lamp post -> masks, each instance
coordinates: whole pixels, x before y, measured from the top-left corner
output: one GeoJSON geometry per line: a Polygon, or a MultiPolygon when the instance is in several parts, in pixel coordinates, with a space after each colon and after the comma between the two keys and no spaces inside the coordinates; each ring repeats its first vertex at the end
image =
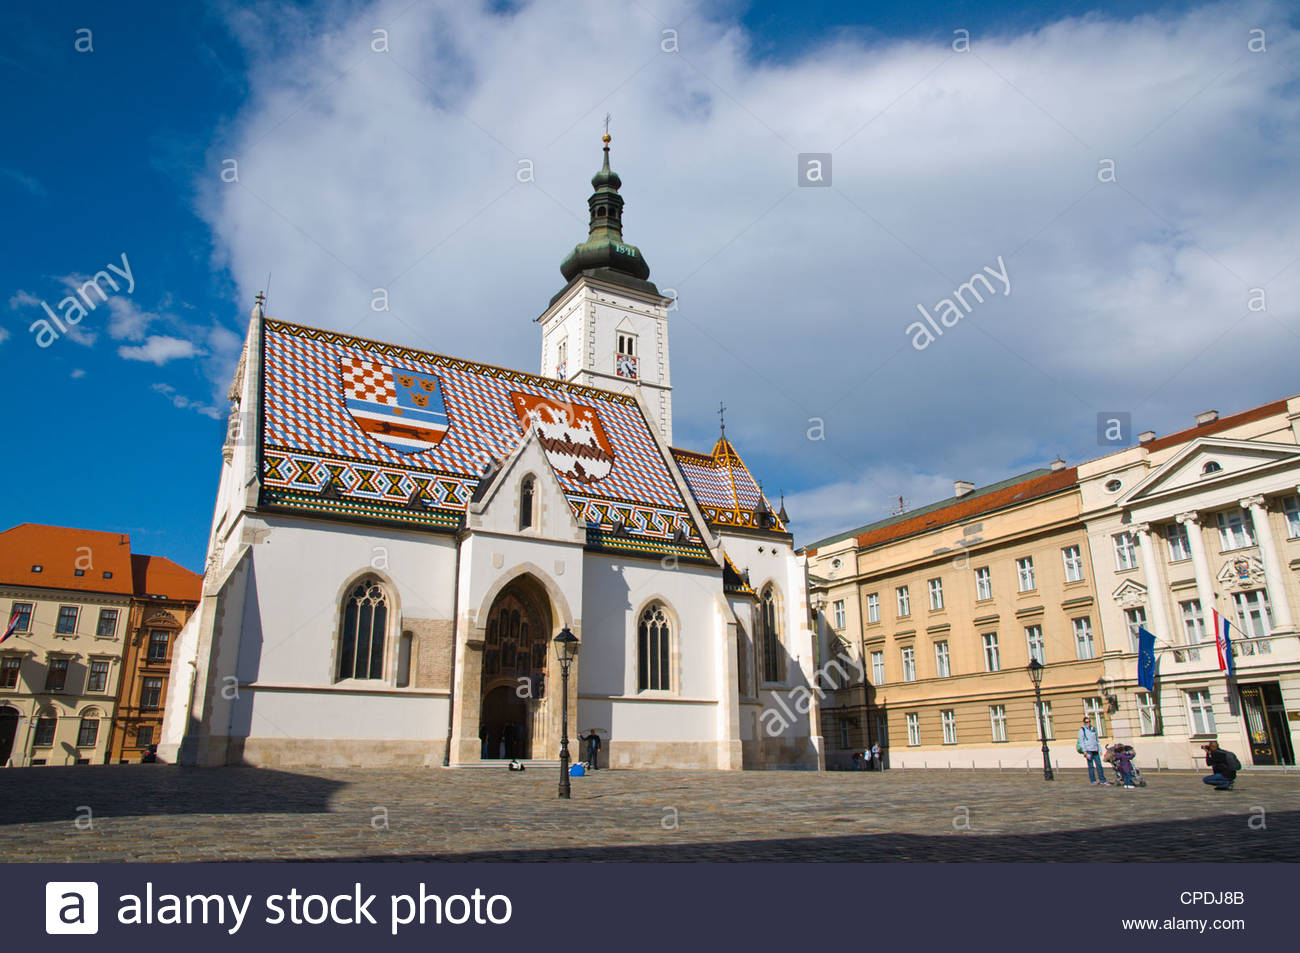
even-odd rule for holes
{"type": "Polygon", "coordinates": [[[569,674],[575,651],[579,641],[566,625],[554,639],[558,661],[561,667],[562,685],[561,701],[562,705],[561,720],[560,769],[561,773],[558,794],[559,798],[567,799],[571,798],[571,785],[569,773],[570,766],[567,731],[568,686],[569,674]]]}
{"type": "Polygon", "coordinates": [[[1054,780],[1054,775],[1050,762],[1050,756],[1047,742],[1041,697],[1041,683],[1044,671],[1044,665],[1036,658],[1032,658],[1026,668],[1034,687],[1036,706],[1036,713],[1042,746],[1044,780],[1049,781],[1054,780]]]}

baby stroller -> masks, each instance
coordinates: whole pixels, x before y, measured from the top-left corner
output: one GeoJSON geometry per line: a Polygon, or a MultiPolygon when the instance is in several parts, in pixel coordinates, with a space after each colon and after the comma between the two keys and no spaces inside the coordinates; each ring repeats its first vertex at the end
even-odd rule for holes
{"type": "Polygon", "coordinates": [[[1122,742],[1118,742],[1107,746],[1102,760],[1111,765],[1116,785],[1122,785],[1123,781],[1122,775],[1115,763],[1115,754],[1122,750],[1127,752],[1131,760],[1132,770],[1132,784],[1137,787],[1143,787],[1148,786],[1136,763],[1136,751],[1132,746],[1122,742]]]}

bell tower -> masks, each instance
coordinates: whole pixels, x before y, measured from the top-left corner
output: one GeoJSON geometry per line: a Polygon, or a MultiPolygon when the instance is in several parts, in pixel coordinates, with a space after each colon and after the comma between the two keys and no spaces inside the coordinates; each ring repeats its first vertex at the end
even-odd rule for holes
{"type": "Polygon", "coordinates": [[[671,444],[672,430],[667,324],[667,309],[671,303],[649,279],[649,267],[638,248],[623,241],[623,198],[620,194],[621,179],[610,167],[610,141],[607,117],[602,167],[592,179],[593,192],[589,198],[589,234],[586,241],[574,247],[560,266],[566,284],[538,319],[542,329],[541,375],[614,391],[640,395],[653,427],[671,444]]]}

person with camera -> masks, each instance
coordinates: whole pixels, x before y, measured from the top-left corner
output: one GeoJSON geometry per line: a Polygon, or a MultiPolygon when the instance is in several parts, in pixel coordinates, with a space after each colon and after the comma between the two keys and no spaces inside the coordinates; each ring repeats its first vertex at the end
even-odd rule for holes
{"type": "Polygon", "coordinates": [[[1212,741],[1202,746],[1202,750],[1206,752],[1205,762],[1213,772],[1203,778],[1203,782],[1212,786],[1217,790],[1231,790],[1234,784],[1237,772],[1241,765],[1236,755],[1230,751],[1221,748],[1216,741],[1212,741]]]}

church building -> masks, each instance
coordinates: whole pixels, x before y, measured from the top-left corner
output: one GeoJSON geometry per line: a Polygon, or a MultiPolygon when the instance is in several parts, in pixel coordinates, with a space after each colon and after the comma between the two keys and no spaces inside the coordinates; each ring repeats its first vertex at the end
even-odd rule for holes
{"type": "Polygon", "coordinates": [[[540,316],[541,374],[530,374],[292,323],[269,316],[259,295],[230,394],[232,407],[200,605],[177,639],[159,758],[189,764],[459,766],[506,758],[555,759],[561,740],[561,675],[554,638],[566,629],[579,640],[569,679],[569,737],[597,729],[609,768],[822,768],[812,640],[802,560],[794,554],[783,505],[774,509],[724,431],[710,452],[673,448],[667,306],[639,249],[623,241],[621,181],[610,168],[606,134],[603,166],[592,180],[589,235],[560,266],[566,283],[540,316]]]}

